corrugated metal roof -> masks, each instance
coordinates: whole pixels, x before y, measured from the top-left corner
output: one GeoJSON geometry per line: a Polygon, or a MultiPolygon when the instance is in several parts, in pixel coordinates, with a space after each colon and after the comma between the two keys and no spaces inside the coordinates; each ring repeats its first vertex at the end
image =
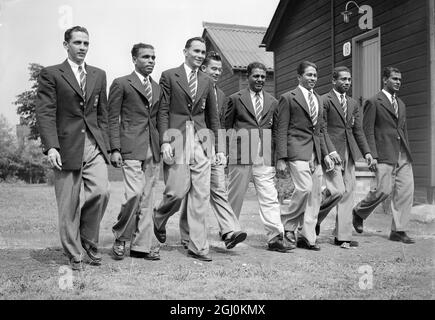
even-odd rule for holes
{"type": "Polygon", "coordinates": [[[210,39],[217,47],[227,61],[229,62],[233,69],[245,69],[249,63],[256,61],[265,64],[268,70],[273,71],[273,52],[266,52],[264,48],[259,47],[268,28],[262,27],[245,26],[239,25],[203,22],[204,31],[203,35],[207,34],[210,39]]]}

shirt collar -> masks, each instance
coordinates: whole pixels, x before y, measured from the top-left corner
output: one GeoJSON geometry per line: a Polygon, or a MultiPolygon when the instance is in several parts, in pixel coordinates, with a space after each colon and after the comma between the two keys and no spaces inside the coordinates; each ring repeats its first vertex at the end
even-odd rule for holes
{"type": "Polygon", "coordinates": [[[313,90],[309,90],[302,86],[303,85],[298,85],[300,89],[301,89],[305,96],[309,96],[308,95],[311,91],[312,95],[314,93],[313,90]]]}
{"type": "MultiPolygon", "coordinates": [[[[189,67],[186,63],[184,63],[184,67],[186,72],[187,77],[189,78],[190,75],[193,70],[193,69],[189,67]]],[[[197,75],[198,70],[197,68],[195,72],[196,74],[197,75]]]]}
{"type": "MultiPolygon", "coordinates": [[[[251,98],[252,100],[255,96],[256,94],[256,92],[250,89],[249,90],[251,98]]],[[[262,89],[259,93],[260,99],[263,99],[263,92],[262,89]]]]}
{"type": "Polygon", "coordinates": [[[343,94],[339,92],[334,88],[333,89],[333,90],[337,96],[338,100],[341,101],[341,95],[344,95],[345,101],[347,98],[346,93],[343,93],[343,94]]]}
{"type": "Polygon", "coordinates": [[[382,89],[382,92],[386,95],[390,102],[391,104],[392,102],[392,96],[389,92],[384,89],[382,89]]]}
{"type": "Polygon", "coordinates": [[[149,82],[149,76],[145,77],[141,74],[135,70],[134,71],[139,78],[142,84],[143,82],[144,84],[144,79],[147,79],[149,82]]]}
{"type": "MultiPolygon", "coordinates": [[[[75,62],[68,58],[67,60],[69,64],[74,72],[75,73],[79,72],[78,71],[79,65],[75,63],[75,62]]],[[[86,75],[87,73],[85,66],[85,63],[83,62],[82,66],[85,73],[86,75]]]]}

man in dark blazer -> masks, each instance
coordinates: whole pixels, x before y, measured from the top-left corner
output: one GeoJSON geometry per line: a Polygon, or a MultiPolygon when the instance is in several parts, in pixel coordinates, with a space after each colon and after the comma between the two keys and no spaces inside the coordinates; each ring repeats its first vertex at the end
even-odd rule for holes
{"type": "Polygon", "coordinates": [[[346,248],[359,246],[357,241],[351,241],[352,233],[352,209],[354,205],[354,191],[356,182],[355,173],[355,162],[360,158],[362,153],[370,168],[373,160],[362,126],[362,121],[357,102],[346,94],[350,88],[351,84],[351,71],[346,67],[338,67],[333,70],[332,79],[333,89],[328,93],[322,96],[324,113],[324,119],[328,134],[325,137],[329,154],[331,158],[338,167],[338,172],[332,171],[330,172],[336,176],[330,177],[330,173],[325,173],[326,189],[328,196],[322,201],[318,217],[317,228],[320,232],[320,224],[326,217],[331,209],[337,207],[336,223],[334,233],[334,244],[346,248]]]}
{"type": "Polygon", "coordinates": [[[247,188],[252,177],[257,193],[257,197],[259,204],[259,213],[266,230],[269,250],[285,253],[294,248],[286,245],[283,239],[284,230],[280,217],[280,206],[277,191],[274,184],[275,170],[272,159],[273,149],[272,129],[274,112],[277,106],[277,100],[263,89],[266,79],[267,70],[264,64],[254,61],[247,66],[248,87],[230,96],[225,114],[225,127],[228,131],[229,138],[229,201],[237,217],[239,217],[247,188]]]}
{"type": "Polygon", "coordinates": [[[54,170],[54,183],[59,215],[59,227],[61,242],[74,270],[82,270],[82,246],[93,264],[100,264],[102,258],[98,251],[99,227],[109,199],[109,189],[107,168],[109,144],[107,129],[107,119],[106,76],[104,71],[84,63],[89,44],[88,32],[85,28],[77,26],[66,30],[63,44],[69,56],[62,64],[42,69],[39,77],[36,104],[36,116],[44,153],[48,155],[48,159],[54,170]],[[84,203],[80,209],[80,188],[84,182],[84,203]]]}
{"type": "MultiPolygon", "coordinates": [[[[232,249],[239,243],[245,240],[247,235],[246,232],[241,231],[239,221],[230,205],[228,201],[228,195],[225,176],[225,164],[211,164],[210,191],[210,204],[215,215],[219,226],[221,239],[223,240],[227,249],[232,249]]],[[[224,128],[225,108],[227,99],[223,91],[216,85],[222,72],[222,58],[217,52],[209,51],[201,67],[201,71],[210,76],[214,84],[214,92],[216,96],[217,108],[218,116],[220,120],[220,128],[224,128]]],[[[189,233],[186,214],[187,202],[184,200],[180,215],[180,223],[181,243],[187,248],[189,233]]]]}
{"type": "Polygon", "coordinates": [[[317,81],[317,67],[313,62],[305,61],[299,64],[297,71],[299,83],[298,87],[293,90],[283,94],[280,98],[277,114],[276,132],[277,146],[277,170],[285,170],[287,161],[290,167],[291,176],[295,187],[291,197],[289,207],[282,210],[281,215],[285,231],[285,237],[288,242],[307,249],[317,251],[321,249],[316,242],[315,228],[321,200],[322,167],[321,166],[323,158],[329,172],[334,166],[328,154],[324,139],[323,116],[323,109],[320,96],[313,90],[317,81]],[[296,236],[296,230],[301,227],[300,235],[296,236]]]}
{"type": "Polygon", "coordinates": [[[108,106],[109,110],[109,127],[111,151],[111,162],[113,166],[122,169],[124,181],[124,198],[117,221],[113,227],[115,239],[112,249],[114,259],[122,259],[125,254],[125,241],[131,241],[130,250],[130,257],[141,258],[148,260],[160,260],[158,251],[152,250],[153,228],[152,218],[153,210],[153,188],[158,178],[160,154],[159,139],[157,128],[157,115],[160,92],[160,86],[150,77],[155,65],[155,54],[154,47],[148,44],[139,43],[134,45],[131,51],[132,59],[135,69],[131,74],[114,80],[110,89],[108,106]]]}
{"type": "Polygon", "coordinates": [[[406,107],[403,101],[397,96],[402,80],[401,72],[397,68],[387,67],[383,69],[383,82],[384,86],[381,92],[366,101],[364,108],[363,127],[371,151],[375,160],[376,178],[377,185],[368,194],[353,210],[353,223],[355,230],[359,233],[363,233],[363,222],[379,204],[391,195],[391,209],[393,216],[389,239],[393,241],[400,241],[407,244],[416,242],[406,234],[405,229],[409,220],[413,202],[414,184],[412,165],[412,158],[408,140],[406,117],[406,107]]]}
{"type": "Polygon", "coordinates": [[[188,256],[204,261],[211,261],[207,238],[206,219],[210,190],[210,165],[213,154],[213,141],[216,146],[216,163],[220,164],[225,161],[224,150],[218,144],[219,119],[216,107],[216,97],[213,91],[213,83],[210,77],[198,71],[205,57],[205,41],[201,38],[197,37],[187,40],[184,51],[185,61],[180,67],[164,71],[161,76],[160,83],[162,92],[158,115],[158,128],[160,137],[161,151],[164,163],[165,188],[162,201],[159,207],[154,210],[153,218],[155,235],[162,244],[166,241],[166,224],[169,218],[180,209],[182,201],[186,196],[187,206],[187,218],[189,230],[188,256]]]}

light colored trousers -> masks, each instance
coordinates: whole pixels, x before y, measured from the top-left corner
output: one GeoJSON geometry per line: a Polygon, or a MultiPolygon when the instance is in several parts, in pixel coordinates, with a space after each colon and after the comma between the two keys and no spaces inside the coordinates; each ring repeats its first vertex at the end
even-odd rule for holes
{"type": "Polygon", "coordinates": [[[124,180],[124,199],[116,222],[112,229],[116,239],[123,241],[131,241],[130,249],[135,251],[147,253],[151,251],[152,244],[154,237],[152,217],[153,211],[154,191],[154,187],[159,175],[159,163],[154,163],[152,150],[148,147],[147,155],[145,161],[133,160],[124,160],[122,167],[122,171],[124,180]]]}
{"type": "Polygon", "coordinates": [[[391,231],[404,231],[409,220],[413,202],[414,188],[413,172],[411,164],[405,151],[402,146],[399,156],[397,164],[393,165],[384,163],[378,163],[377,167],[375,184],[364,199],[353,209],[356,214],[363,219],[367,219],[374,209],[391,194],[391,209],[393,217],[391,231]]]}
{"type": "MultiPolygon", "coordinates": [[[[164,229],[168,220],[174,213],[179,211],[183,200],[186,196],[186,206],[187,220],[189,232],[189,240],[188,249],[196,254],[203,255],[208,254],[209,250],[209,244],[207,239],[206,216],[208,212],[208,205],[210,197],[210,159],[206,156],[200,143],[195,139],[190,153],[193,154],[195,161],[189,164],[177,164],[168,165],[164,162],[163,171],[164,169],[165,188],[162,201],[159,206],[154,211],[154,221],[158,229],[164,229]]],[[[186,149],[188,147],[186,142],[186,149]]]]}
{"type": "Polygon", "coordinates": [[[86,242],[94,247],[98,248],[100,223],[106,209],[110,195],[109,191],[108,172],[107,165],[92,136],[87,132],[86,134],[83,158],[83,167],[79,170],[58,170],[54,169],[54,182],[55,192],[58,209],[59,230],[61,243],[65,252],[69,259],[76,261],[82,260],[83,251],[81,243],[86,242]],[[83,182],[84,188],[84,199],[82,207],[80,209],[80,190],[83,182]]]}
{"type": "MultiPolygon", "coordinates": [[[[220,231],[220,236],[222,237],[226,234],[233,231],[240,231],[241,229],[238,219],[235,214],[229,203],[225,177],[225,167],[222,165],[218,165],[212,164],[211,167],[210,194],[210,203],[218,223],[220,231]]],[[[187,220],[187,202],[183,201],[181,208],[179,225],[180,229],[181,240],[183,243],[187,243],[189,238],[189,230],[187,220]]]]}
{"type": "Polygon", "coordinates": [[[314,162],[312,173],[309,161],[290,161],[289,163],[291,176],[295,187],[290,199],[289,205],[286,209],[282,208],[281,217],[285,231],[295,231],[301,226],[300,235],[304,237],[311,245],[315,245],[316,239],[315,228],[321,201],[321,185],[323,173],[320,165],[314,162]]]}
{"type": "Polygon", "coordinates": [[[266,233],[269,241],[279,234],[283,234],[284,229],[280,217],[280,206],[277,191],[274,182],[275,172],[275,167],[265,165],[261,158],[257,164],[249,165],[229,165],[229,202],[234,211],[235,215],[239,218],[245,194],[248,188],[251,175],[257,193],[257,197],[259,205],[259,211],[260,217],[265,227],[266,233]]]}

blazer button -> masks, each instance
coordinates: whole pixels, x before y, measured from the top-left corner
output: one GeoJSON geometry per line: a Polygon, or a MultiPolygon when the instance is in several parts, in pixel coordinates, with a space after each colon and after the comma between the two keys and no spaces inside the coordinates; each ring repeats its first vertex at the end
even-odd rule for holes
{"type": "Polygon", "coordinates": [[[188,107],[191,107],[193,105],[189,104],[188,103],[188,107]]]}
{"type": "Polygon", "coordinates": [[[85,133],[85,129],[82,129],[81,132],[84,133],[85,133]]]}
{"type": "Polygon", "coordinates": [[[397,140],[400,140],[400,136],[399,137],[398,135],[397,140]]]}
{"type": "Polygon", "coordinates": [[[80,102],[80,106],[83,106],[83,102],[80,102]]]}

